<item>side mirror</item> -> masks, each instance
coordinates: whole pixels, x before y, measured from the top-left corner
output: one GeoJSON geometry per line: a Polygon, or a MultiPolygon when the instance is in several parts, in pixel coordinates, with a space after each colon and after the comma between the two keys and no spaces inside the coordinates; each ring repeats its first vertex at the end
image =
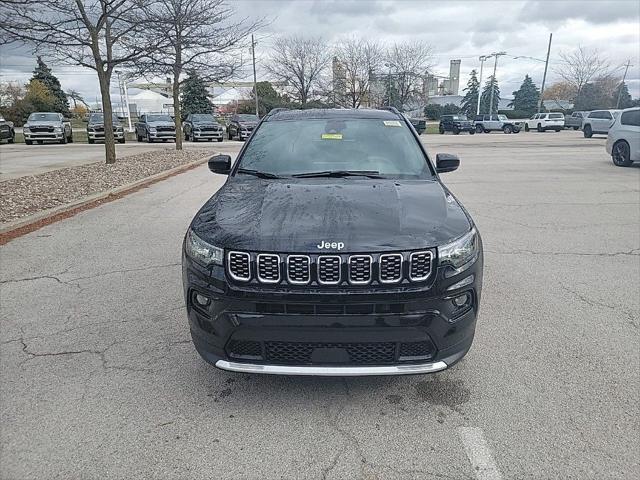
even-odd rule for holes
{"type": "Polygon", "coordinates": [[[228,155],[215,155],[208,160],[208,166],[211,172],[221,174],[229,174],[231,167],[231,157],[228,155]]]}
{"type": "Polygon", "coordinates": [[[459,167],[460,163],[460,159],[455,155],[443,153],[436,154],[436,172],[441,173],[450,172],[455,170],[459,167]]]}

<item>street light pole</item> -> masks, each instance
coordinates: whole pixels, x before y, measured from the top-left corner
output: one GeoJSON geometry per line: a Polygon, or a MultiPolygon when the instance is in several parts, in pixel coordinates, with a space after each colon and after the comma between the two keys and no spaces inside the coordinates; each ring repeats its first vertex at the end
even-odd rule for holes
{"type": "Polygon", "coordinates": [[[552,39],[552,33],[550,33],[549,40],[548,49],[545,63],[545,67],[543,77],[541,88],[540,95],[538,102],[537,114],[541,112],[541,110],[543,100],[543,96],[545,85],[548,66],[549,60],[550,51],[552,39]]]}
{"type": "Polygon", "coordinates": [[[483,55],[479,57],[480,63],[481,61],[480,72],[478,90],[477,108],[476,115],[480,115],[480,104],[482,88],[482,83],[483,67],[484,61],[491,57],[490,55],[488,56],[483,55]]]}
{"type": "Polygon", "coordinates": [[[619,108],[619,105],[621,97],[622,89],[625,82],[627,73],[630,66],[633,66],[630,64],[630,60],[628,60],[625,66],[625,72],[623,76],[622,82],[621,82],[617,98],[616,107],[616,109],[619,108]]]}
{"type": "Polygon", "coordinates": [[[489,111],[489,115],[492,115],[493,102],[496,80],[496,74],[498,57],[507,53],[505,52],[496,52],[491,55],[495,57],[493,74],[490,85],[491,90],[490,95],[489,111]]]}
{"type": "Polygon", "coordinates": [[[259,102],[257,88],[256,64],[255,57],[255,46],[257,42],[254,41],[254,36],[252,33],[251,38],[251,46],[253,65],[254,88],[255,105],[256,115],[259,116],[259,102]]]}

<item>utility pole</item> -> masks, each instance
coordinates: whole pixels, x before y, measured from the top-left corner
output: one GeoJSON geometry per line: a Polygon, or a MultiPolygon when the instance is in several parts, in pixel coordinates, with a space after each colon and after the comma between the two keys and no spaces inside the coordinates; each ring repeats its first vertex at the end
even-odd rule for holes
{"type": "Polygon", "coordinates": [[[254,90],[256,116],[259,116],[259,102],[257,88],[256,64],[255,57],[255,45],[258,43],[254,41],[254,36],[252,33],[251,38],[251,47],[253,63],[254,90]]]}
{"type": "Polygon", "coordinates": [[[498,57],[506,54],[506,52],[497,52],[492,54],[495,59],[494,63],[494,67],[492,79],[492,83],[490,83],[491,90],[490,95],[489,111],[489,115],[492,115],[493,101],[496,82],[496,74],[498,57]]]}
{"type": "Polygon", "coordinates": [[[129,132],[133,132],[131,117],[130,112],[127,87],[126,82],[126,77],[124,80],[122,79],[119,71],[116,71],[118,79],[120,95],[121,110],[123,111],[123,116],[126,116],[128,123],[128,128],[129,132]]]}
{"type": "Polygon", "coordinates": [[[480,63],[481,61],[480,72],[479,80],[478,93],[477,108],[476,115],[480,115],[480,104],[482,89],[482,83],[483,67],[484,61],[491,57],[490,55],[486,56],[484,55],[479,57],[480,63]]]}
{"type": "Polygon", "coordinates": [[[620,85],[619,91],[618,93],[616,105],[616,109],[619,108],[619,105],[621,97],[622,89],[625,82],[627,73],[630,66],[634,66],[630,64],[630,58],[625,65],[625,70],[622,81],[620,85]]]}
{"type": "Polygon", "coordinates": [[[541,113],[541,109],[543,100],[543,95],[545,86],[546,78],[548,67],[550,52],[551,45],[552,41],[552,33],[550,33],[548,47],[544,71],[541,88],[540,95],[538,103],[537,113],[541,113]]]}

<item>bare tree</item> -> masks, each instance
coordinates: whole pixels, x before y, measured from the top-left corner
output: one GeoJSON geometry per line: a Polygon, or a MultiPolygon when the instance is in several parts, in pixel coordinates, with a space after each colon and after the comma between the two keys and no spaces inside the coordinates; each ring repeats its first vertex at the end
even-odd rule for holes
{"type": "Polygon", "coordinates": [[[64,93],[73,101],[74,106],[74,110],[78,108],[77,107],[78,102],[82,103],[88,110],[89,106],[88,105],[81,94],[77,91],[73,89],[71,89],[64,93]]]}
{"type": "Polygon", "coordinates": [[[374,75],[378,73],[383,62],[381,48],[377,43],[353,37],[338,44],[335,50],[335,58],[337,62],[334,66],[334,77],[339,76],[339,87],[344,90],[339,96],[345,100],[339,103],[352,108],[358,108],[366,98],[370,97],[370,82],[374,75]]]}
{"type": "Polygon", "coordinates": [[[570,53],[560,53],[561,60],[561,66],[556,69],[556,73],[574,88],[576,97],[579,95],[583,87],[593,79],[597,77],[606,77],[610,72],[610,64],[606,59],[602,58],[597,50],[590,50],[580,45],[578,49],[570,53]]]}
{"type": "Polygon", "coordinates": [[[160,38],[167,47],[152,51],[142,60],[137,62],[137,72],[145,76],[153,75],[172,78],[172,95],[176,129],[176,150],[182,150],[182,138],[180,92],[184,74],[188,71],[206,81],[220,81],[230,78],[242,65],[239,49],[249,34],[264,23],[262,19],[250,22],[245,19],[233,20],[235,12],[224,0],[160,0],[152,3],[144,9],[145,36],[152,38],[160,38]]]}
{"type": "Polygon", "coordinates": [[[305,38],[298,36],[289,36],[287,37],[280,37],[275,40],[270,61],[266,64],[265,68],[273,78],[288,85],[292,92],[293,98],[303,105],[307,103],[312,95],[314,88],[319,88],[321,84],[321,78],[331,60],[331,55],[326,43],[322,38],[305,38]]]}
{"type": "Polygon", "coordinates": [[[399,105],[403,107],[413,98],[421,96],[421,89],[424,76],[429,68],[433,66],[432,46],[418,41],[407,41],[409,42],[396,43],[390,47],[386,53],[386,58],[387,66],[393,75],[394,81],[394,85],[397,90],[398,100],[399,105]]]}
{"type": "Polygon", "coordinates": [[[110,92],[112,74],[115,68],[133,61],[140,57],[147,49],[154,47],[146,45],[137,38],[141,25],[137,16],[138,8],[147,0],[31,0],[27,2],[16,2],[0,3],[0,35],[3,42],[16,42],[31,45],[38,51],[46,52],[50,57],[59,62],[89,68],[97,72],[101,95],[105,126],[105,159],[107,164],[115,163],[116,158],[112,119],[112,106],[110,92]]]}

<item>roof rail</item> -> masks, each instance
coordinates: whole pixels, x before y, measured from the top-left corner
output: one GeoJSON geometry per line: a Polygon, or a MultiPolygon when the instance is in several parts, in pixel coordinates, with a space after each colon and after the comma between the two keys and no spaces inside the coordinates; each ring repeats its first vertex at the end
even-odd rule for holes
{"type": "Polygon", "coordinates": [[[279,108],[275,108],[269,111],[263,118],[265,118],[282,111],[287,111],[291,109],[284,107],[277,107],[279,108]]]}
{"type": "Polygon", "coordinates": [[[392,112],[398,115],[402,115],[401,114],[395,107],[391,106],[382,106],[378,108],[381,110],[387,110],[392,112]]]}

